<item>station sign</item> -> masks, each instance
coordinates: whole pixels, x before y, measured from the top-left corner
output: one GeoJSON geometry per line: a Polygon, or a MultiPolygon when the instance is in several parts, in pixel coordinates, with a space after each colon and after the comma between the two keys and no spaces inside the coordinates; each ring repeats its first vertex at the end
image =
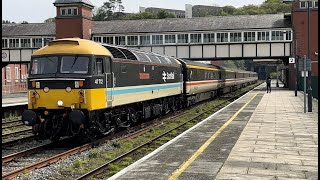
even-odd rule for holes
{"type": "Polygon", "coordinates": [[[295,58],[291,57],[293,58],[289,58],[289,63],[292,64],[290,63],[295,63],[295,58]]]}

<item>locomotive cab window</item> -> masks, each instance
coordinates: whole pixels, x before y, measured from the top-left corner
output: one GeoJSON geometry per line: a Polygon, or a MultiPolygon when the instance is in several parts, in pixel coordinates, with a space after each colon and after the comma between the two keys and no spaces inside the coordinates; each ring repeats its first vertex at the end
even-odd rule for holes
{"type": "Polygon", "coordinates": [[[83,74],[87,74],[88,72],[89,63],[89,59],[88,57],[74,56],[64,56],[62,57],[61,58],[61,65],[60,72],[62,73],[66,73],[83,74]]]}
{"type": "Polygon", "coordinates": [[[102,75],[104,73],[103,62],[103,58],[96,58],[95,65],[95,69],[94,74],[97,75],[102,75]]]}

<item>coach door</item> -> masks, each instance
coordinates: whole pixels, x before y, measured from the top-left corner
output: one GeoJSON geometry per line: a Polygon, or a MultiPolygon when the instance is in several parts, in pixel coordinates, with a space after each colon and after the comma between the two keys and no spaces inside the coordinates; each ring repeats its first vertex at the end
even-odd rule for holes
{"type": "Polygon", "coordinates": [[[112,65],[111,60],[111,58],[109,57],[105,57],[105,61],[104,65],[106,74],[106,83],[107,81],[106,85],[107,103],[107,107],[112,107],[112,103],[114,99],[114,95],[113,93],[114,89],[113,74],[111,68],[112,70],[111,63],[112,65]]]}

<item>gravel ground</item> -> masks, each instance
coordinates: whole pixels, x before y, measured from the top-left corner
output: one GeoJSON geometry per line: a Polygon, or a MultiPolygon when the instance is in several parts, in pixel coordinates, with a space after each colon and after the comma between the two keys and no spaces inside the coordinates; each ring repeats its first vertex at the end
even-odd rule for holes
{"type": "MultiPolygon", "coordinates": [[[[55,179],[65,179],[63,180],[70,179],[74,179],[78,177],[78,176],[73,177],[72,173],[67,175],[69,176],[63,175],[61,167],[67,167],[72,166],[75,160],[80,159],[86,159],[88,156],[90,149],[81,153],[71,156],[67,158],[56,163],[54,163],[48,166],[23,175],[18,176],[16,179],[23,180],[34,180],[55,179]],[[52,178],[55,177],[57,178],[52,178]]],[[[112,141],[108,143],[95,148],[94,148],[98,153],[102,153],[107,151],[113,148],[112,144],[113,142],[112,141]]]]}
{"type": "Polygon", "coordinates": [[[32,141],[20,143],[13,145],[15,146],[7,147],[2,147],[2,156],[4,156],[15,153],[25,150],[30,149],[30,148],[42,145],[50,143],[50,140],[43,140],[39,141],[35,140],[32,140],[32,141]]]}

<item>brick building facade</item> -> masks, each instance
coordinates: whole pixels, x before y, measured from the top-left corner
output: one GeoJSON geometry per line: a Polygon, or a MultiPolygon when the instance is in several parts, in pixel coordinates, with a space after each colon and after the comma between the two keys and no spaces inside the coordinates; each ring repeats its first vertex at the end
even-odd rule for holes
{"type": "MultiPolygon", "coordinates": [[[[304,56],[308,57],[308,1],[294,1],[292,4],[292,14],[291,12],[293,35],[294,33],[293,44],[293,56],[297,59],[298,63],[303,63],[302,59],[304,56]]],[[[311,72],[311,76],[313,96],[314,97],[318,98],[318,38],[318,0],[310,0],[309,4],[310,8],[310,50],[311,68],[312,66],[311,72]]],[[[289,64],[290,77],[289,88],[293,90],[296,85],[296,70],[294,64],[289,64]]],[[[299,72],[298,86],[299,90],[303,90],[303,81],[301,77],[301,73],[299,72]]]]}

